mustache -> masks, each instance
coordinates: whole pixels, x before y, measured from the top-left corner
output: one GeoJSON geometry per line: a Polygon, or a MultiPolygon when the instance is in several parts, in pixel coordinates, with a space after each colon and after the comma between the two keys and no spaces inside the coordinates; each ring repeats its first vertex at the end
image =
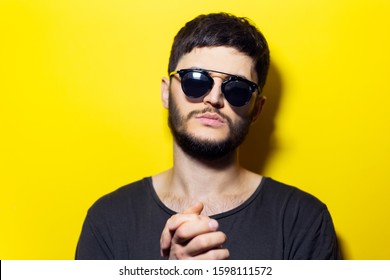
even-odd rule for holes
{"type": "Polygon", "coordinates": [[[229,125],[232,125],[233,123],[232,119],[228,116],[225,114],[221,112],[217,109],[215,108],[210,107],[200,110],[196,110],[192,111],[187,115],[186,120],[187,121],[196,115],[201,114],[209,113],[213,113],[217,114],[223,118],[227,121],[229,125]]]}

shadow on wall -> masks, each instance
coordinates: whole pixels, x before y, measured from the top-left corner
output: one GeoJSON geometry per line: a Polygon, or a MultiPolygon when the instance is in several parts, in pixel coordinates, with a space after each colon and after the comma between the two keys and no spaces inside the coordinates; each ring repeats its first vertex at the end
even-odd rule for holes
{"type": "MultiPolygon", "coordinates": [[[[339,249],[340,251],[340,258],[343,260],[347,260],[351,259],[348,253],[348,249],[346,247],[346,243],[345,243],[343,238],[336,232],[337,236],[337,240],[339,249]]],[[[336,230],[337,232],[337,229],[336,230]]]]}
{"type": "Polygon", "coordinates": [[[245,141],[240,148],[240,161],[243,166],[244,167],[258,174],[262,174],[269,158],[277,149],[277,142],[274,136],[275,120],[279,107],[280,102],[282,95],[282,83],[280,75],[276,66],[272,63],[271,63],[265,87],[264,87],[262,95],[267,97],[263,110],[258,119],[251,127],[248,135],[245,141]]]}
{"type": "MultiPolygon", "coordinates": [[[[275,125],[275,121],[279,108],[283,92],[283,86],[281,76],[276,66],[271,63],[267,80],[267,82],[262,94],[268,98],[258,120],[253,124],[245,141],[240,148],[240,161],[242,166],[256,173],[265,175],[267,174],[263,174],[268,161],[272,155],[278,148],[278,142],[274,135],[275,125]]],[[[344,240],[337,234],[337,240],[340,252],[341,259],[348,259],[349,256],[346,253],[344,240]]]]}

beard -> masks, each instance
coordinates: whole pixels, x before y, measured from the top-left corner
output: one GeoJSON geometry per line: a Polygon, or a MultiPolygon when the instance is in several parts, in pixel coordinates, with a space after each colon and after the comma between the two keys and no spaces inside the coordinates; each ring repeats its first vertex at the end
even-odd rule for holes
{"type": "Polygon", "coordinates": [[[208,107],[202,110],[191,111],[187,116],[182,116],[174,99],[172,93],[169,100],[168,119],[168,123],[173,136],[176,142],[183,151],[194,158],[199,160],[214,161],[222,158],[230,154],[237,149],[238,146],[244,141],[245,137],[248,133],[251,122],[251,119],[248,117],[233,123],[230,117],[222,113],[217,109],[213,107],[208,107]],[[208,113],[207,112],[220,114],[227,122],[230,133],[226,138],[221,140],[201,139],[188,132],[187,123],[192,117],[198,114],[208,113]]]}

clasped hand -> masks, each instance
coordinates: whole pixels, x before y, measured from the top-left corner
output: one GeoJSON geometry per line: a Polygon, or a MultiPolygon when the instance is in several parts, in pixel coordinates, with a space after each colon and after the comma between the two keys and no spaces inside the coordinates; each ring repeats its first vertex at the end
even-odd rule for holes
{"type": "Polygon", "coordinates": [[[203,209],[203,203],[198,203],[185,210],[183,213],[174,215],[168,220],[163,230],[160,241],[161,253],[162,256],[173,260],[188,259],[205,259],[216,260],[227,259],[229,256],[229,251],[225,248],[223,246],[227,239],[226,235],[222,232],[218,230],[218,222],[210,217],[200,214],[203,209]]]}

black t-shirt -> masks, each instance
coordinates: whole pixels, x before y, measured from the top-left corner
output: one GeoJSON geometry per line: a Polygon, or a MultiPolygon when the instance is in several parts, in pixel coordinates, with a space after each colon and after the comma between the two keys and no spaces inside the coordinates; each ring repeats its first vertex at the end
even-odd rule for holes
{"type": "MultiPolygon", "coordinates": [[[[257,189],[243,204],[226,212],[211,216],[219,222],[219,230],[225,233],[228,238],[225,247],[229,249],[231,259],[340,259],[336,237],[332,220],[326,206],[315,197],[294,187],[283,184],[270,178],[264,177],[257,189]]],[[[149,177],[120,188],[113,192],[100,198],[89,210],[82,229],[76,252],[76,259],[145,259],[149,260],[162,258],[160,254],[160,236],[166,222],[175,212],[166,207],[158,197],[153,187],[151,178],[149,177]]]]}

